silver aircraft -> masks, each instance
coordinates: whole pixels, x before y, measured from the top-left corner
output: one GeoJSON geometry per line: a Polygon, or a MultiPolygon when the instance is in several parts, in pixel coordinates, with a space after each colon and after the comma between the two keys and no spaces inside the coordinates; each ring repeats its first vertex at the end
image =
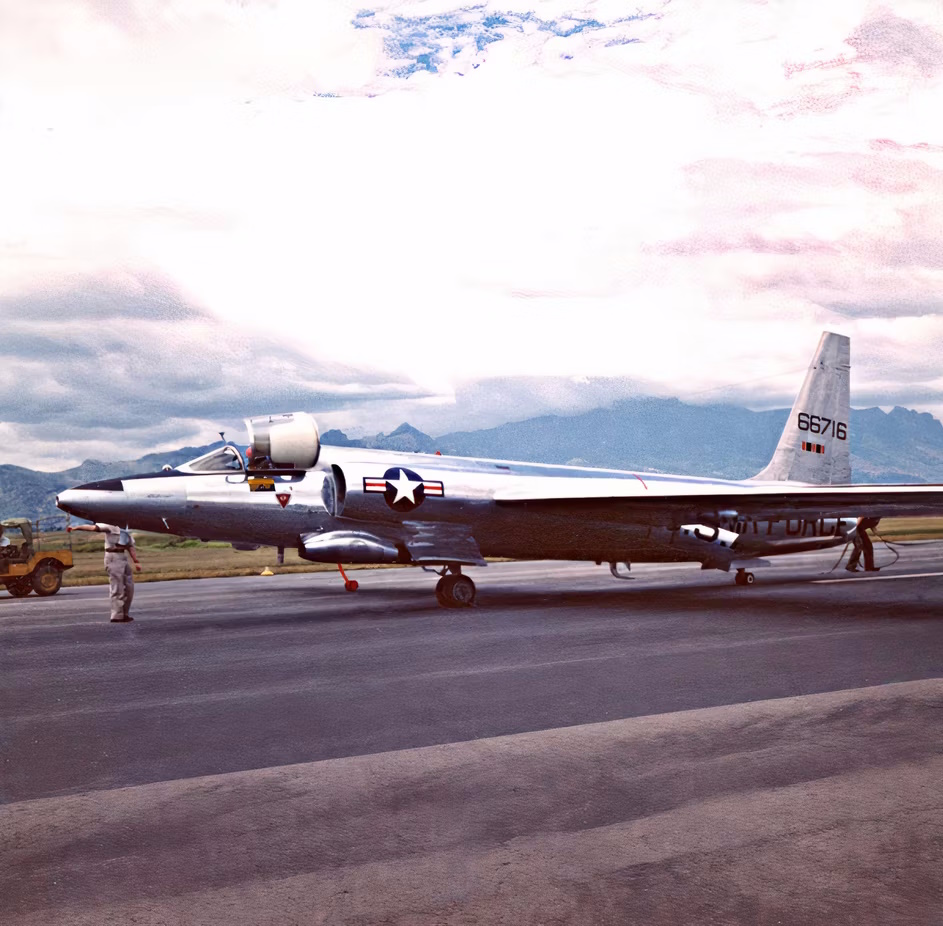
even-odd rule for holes
{"type": "Polygon", "coordinates": [[[261,545],[296,548],[305,560],[339,565],[393,563],[422,566],[440,575],[435,594],[441,606],[459,607],[473,604],[476,588],[461,568],[486,565],[486,558],[583,560],[609,564],[612,575],[623,579],[632,562],[700,562],[703,567],[735,572],[737,584],[752,584],[754,567],[767,564],[765,557],[844,545],[855,535],[858,517],[943,515],[942,485],[849,485],[850,339],[824,332],[769,466],[751,479],[736,481],[663,474],[322,446],[314,418],[303,412],[248,418],[248,458],[228,444],[171,470],[89,483],[60,493],[58,507],[83,518],[232,544],[245,549],[261,545]]]}

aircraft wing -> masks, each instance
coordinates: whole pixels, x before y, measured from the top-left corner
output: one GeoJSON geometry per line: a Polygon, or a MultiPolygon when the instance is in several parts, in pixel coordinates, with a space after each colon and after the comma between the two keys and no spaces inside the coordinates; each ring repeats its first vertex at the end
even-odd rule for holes
{"type": "Polygon", "coordinates": [[[404,521],[403,525],[407,532],[405,544],[413,562],[418,564],[450,562],[465,565],[487,566],[487,563],[482,556],[478,544],[474,539],[469,525],[411,521],[404,521]]]}
{"type": "Polygon", "coordinates": [[[820,486],[784,483],[762,483],[739,485],[679,481],[646,483],[637,477],[633,480],[552,478],[542,480],[537,484],[499,491],[493,498],[498,505],[566,515],[589,516],[601,521],[658,525],[675,527],[691,523],[712,523],[721,518],[740,517],[760,520],[799,517],[807,519],[849,517],[943,516],[943,485],[842,485],[820,486]]]}

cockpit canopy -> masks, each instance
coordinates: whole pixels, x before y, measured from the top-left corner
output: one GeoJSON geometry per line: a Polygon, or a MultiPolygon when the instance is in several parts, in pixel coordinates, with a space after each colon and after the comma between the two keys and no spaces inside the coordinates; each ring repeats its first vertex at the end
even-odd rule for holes
{"type": "MultiPolygon", "coordinates": [[[[317,463],[320,451],[319,432],[314,418],[304,411],[274,415],[260,416],[246,419],[250,441],[247,453],[250,468],[254,470],[275,468],[310,469],[317,463]]],[[[188,474],[204,474],[213,473],[226,474],[246,472],[247,464],[238,448],[230,444],[226,444],[175,468],[177,472],[188,474]]]]}
{"type": "Polygon", "coordinates": [[[241,454],[237,448],[231,445],[227,445],[215,449],[193,460],[175,467],[179,472],[188,473],[231,473],[244,472],[245,468],[244,462],[241,454]]]}

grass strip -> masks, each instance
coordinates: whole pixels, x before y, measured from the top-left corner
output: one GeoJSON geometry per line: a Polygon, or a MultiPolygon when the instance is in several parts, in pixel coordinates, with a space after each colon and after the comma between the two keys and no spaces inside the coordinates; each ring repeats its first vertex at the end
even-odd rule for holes
{"type": "MultiPolygon", "coordinates": [[[[228,543],[207,542],[169,535],[134,532],[139,556],[143,568],[140,573],[135,572],[135,581],[142,582],[184,579],[258,575],[267,567],[279,573],[293,573],[335,571],[335,565],[310,563],[300,558],[295,549],[285,549],[284,565],[276,565],[276,550],[272,547],[263,547],[254,551],[235,551],[228,543]]],[[[99,535],[52,532],[41,535],[41,549],[72,548],[75,566],[63,574],[63,586],[76,586],[108,584],[103,565],[103,541],[99,535]]],[[[891,542],[943,538],[943,518],[898,518],[882,520],[878,529],[880,537],[891,542]]],[[[345,569],[376,568],[345,565],[345,569]]]]}

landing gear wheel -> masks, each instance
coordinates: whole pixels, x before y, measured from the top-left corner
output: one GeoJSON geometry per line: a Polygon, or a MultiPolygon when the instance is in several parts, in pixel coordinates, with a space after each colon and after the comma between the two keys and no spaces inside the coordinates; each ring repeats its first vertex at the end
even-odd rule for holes
{"type": "Polygon", "coordinates": [[[33,572],[32,579],[32,587],[38,596],[48,596],[56,594],[60,589],[62,580],[61,571],[56,567],[47,563],[43,563],[33,572]]]}
{"type": "Polygon", "coordinates": [[[752,585],[755,581],[755,577],[752,572],[748,572],[742,569],[739,569],[736,574],[735,579],[736,584],[741,585],[752,585]]]}
{"type": "Polygon", "coordinates": [[[454,608],[469,607],[473,605],[476,594],[476,588],[473,581],[469,577],[459,574],[449,574],[440,579],[435,590],[438,603],[443,607],[454,608]]]}
{"type": "Polygon", "coordinates": [[[12,581],[7,584],[7,589],[13,597],[25,597],[29,595],[32,590],[32,586],[28,577],[24,577],[12,581]]]}

